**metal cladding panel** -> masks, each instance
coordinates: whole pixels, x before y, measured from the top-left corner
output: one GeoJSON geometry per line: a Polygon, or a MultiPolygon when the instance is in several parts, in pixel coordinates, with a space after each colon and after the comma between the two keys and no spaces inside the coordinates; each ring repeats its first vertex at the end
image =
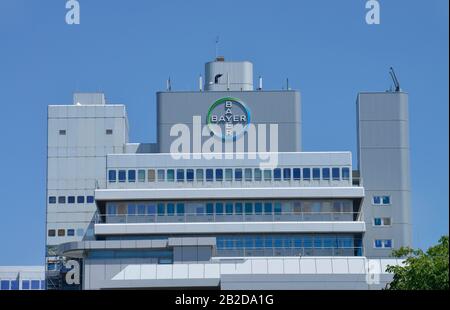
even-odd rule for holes
{"type": "Polygon", "coordinates": [[[408,94],[400,92],[387,92],[385,93],[362,93],[358,95],[357,104],[358,130],[358,162],[362,183],[366,192],[366,198],[363,204],[363,213],[368,224],[364,242],[366,256],[375,257],[390,256],[391,249],[379,249],[374,247],[374,239],[391,239],[395,248],[411,245],[410,185],[409,133],[408,100],[408,94]],[[389,196],[391,204],[385,206],[373,205],[373,196],[389,196]],[[391,218],[391,225],[384,227],[375,227],[373,224],[374,218],[387,217],[391,218]]]}
{"type": "MultiPolygon", "coordinates": [[[[201,120],[201,129],[205,126],[208,112],[211,106],[218,100],[222,98],[229,97],[237,98],[244,103],[250,112],[251,117],[250,122],[256,126],[259,124],[266,124],[266,146],[270,146],[269,135],[269,124],[278,124],[278,151],[283,152],[288,152],[301,151],[301,114],[300,93],[296,91],[233,91],[228,92],[216,91],[211,92],[161,92],[157,93],[158,133],[158,141],[161,153],[169,153],[171,144],[178,136],[170,136],[170,129],[175,124],[184,124],[189,127],[191,136],[193,133],[193,116],[199,116],[201,120]]],[[[243,139],[247,140],[248,134],[247,133],[237,139],[243,139]]],[[[202,137],[202,144],[211,137],[202,137]]],[[[191,142],[191,152],[193,150],[191,142]]],[[[249,150],[246,146],[245,151],[249,150]]]]}

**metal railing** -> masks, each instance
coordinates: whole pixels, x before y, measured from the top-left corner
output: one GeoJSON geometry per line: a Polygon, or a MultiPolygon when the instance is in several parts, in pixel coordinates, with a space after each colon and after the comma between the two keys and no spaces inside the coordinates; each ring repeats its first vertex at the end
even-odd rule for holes
{"type": "Polygon", "coordinates": [[[318,221],[323,222],[358,221],[359,216],[359,212],[293,212],[291,213],[249,214],[226,214],[209,213],[203,214],[192,213],[174,214],[101,214],[97,213],[95,217],[95,223],[119,224],[124,223],[179,223],[218,222],[311,222],[318,221]]]}

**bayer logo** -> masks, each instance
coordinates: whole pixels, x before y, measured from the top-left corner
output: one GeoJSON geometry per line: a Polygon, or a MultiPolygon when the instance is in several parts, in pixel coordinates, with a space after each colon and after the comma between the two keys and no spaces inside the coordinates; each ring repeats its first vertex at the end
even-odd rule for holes
{"type": "Polygon", "coordinates": [[[235,140],[244,134],[251,120],[251,114],[249,108],[240,99],[229,97],[224,97],[214,102],[208,111],[206,122],[213,135],[222,139],[223,140],[235,140]]]}

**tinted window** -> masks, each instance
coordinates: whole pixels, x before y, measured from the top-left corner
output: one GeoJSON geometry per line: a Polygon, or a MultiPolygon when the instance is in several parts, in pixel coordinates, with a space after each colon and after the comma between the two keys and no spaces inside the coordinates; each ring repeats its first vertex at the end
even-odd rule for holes
{"type": "Polygon", "coordinates": [[[211,203],[207,203],[206,206],[206,211],[207,215],[212,215],[214,212],[213,208],[213,204],[211,203]]]}
{"type": "Polygon", "coordinates": [[[138,182],[145,182],[145,174],[146,176],[145,170],[138,170],[138,182]]]}
{"type": "Polygon", "coordinates": [[[264,213],[267,214],[271,214],[272,212],[272,203],[266,203],[268,202],[264,203],[264,213]]]}
{"type": "Polygon", "coordinates": [[[165,215],[165,207],[163,203],[159,203],[157,206],[157,211],[158,215],[163,216],[161,215],[165,215]]]}
{"type": "Polygon", "coordinates": [[[225,180],[228,181],[232,181],[233,179],[233,170],[229,168],[225,169],[225,180]]]}
{"type": "Polygon", "coordinates": [[[49,204],[55,204],[56,202],[56,197],[54,196],[50,196],[49,199],[49,204]]]}
{"type": "Polygon", "coordinates": [[[343,180],[349,180],[350,178],[350,169],[346,167],[342,168],[342,176],[343,180]]]}
{"type": "Polygon", "coordinates": [[[216,209],[215,211],[217,215],[222,215],[224,210],[223,209],[223,203],[216,203],[216,209]]]}
{"type": "Polygon", "coordinates": [[[242,169],[238,168],[240,169],[235,169],[235,181],[241,181],[242,179],[242,169]]]}
{"type": "Polygon", "coordinates": [[[289,168],[284,168],[283,171],[283,180],[291,180],[291,169],[289,168]]]}
{"type": "Polygon", "coordinates": [[[30,281],[28,280],[22,280],[22,289],[25,290],[29,290],[30,288],[30,281]]]}
{"type": "Polygon", "coordinates": [[[233,213],[233,204],[231,203],[226,203],[225,207],[225,211],[227,215],[232,215],[233,213]]]}
{"type": "Polygon", "coordinates": [[[71,204],[75,203],[75,196],[68,196],[68,203],[71,204]]]}
{"type": "Polygon", "coordinates": [[[126,171],[124,170],[119,170],[118,173],[119,182],[125,182],[126,180],[126,171]]]}
{"type": "Polygon", "coordinates": [[[174,170],[172,169],[168,169],[167,172],[167,181],[170,182],[174,182],[175,174],[174,170]]]}
{"type": "Polygon", "coordinates": [[[335,180],[340,180],[340,169],[338,168],[332,168],[332,179],[335,180]]]}
{"type": "Polygon", "coordinates": [[[272,170],[266,169],[263,174],[264,174],[264,180],[267,181],[271,181],[272,179],[272,170]]]}
{"type": "Polygon", "coordinates": [[[373,204],[381,204],[381,197],[379,196],[373,196],[373,204]]]}
{"type": "MultiPolygon", "coordinates": [[[[158,169],[157,172],[158,182],[162,182],[165,181],[165,170],[161,169],[158,169]]],[[[149,180],[150,182],[150,179],[149,180]]]]}
{"type": "Polygon", "coordinates": [[[56,231],[54,229],[50,229],[49,231],[48,229],[48,236],[51,237],[55,237],[56,235],[56,231]]]}
{"type": "Polygon", "coordinates": [[[135,182],[136,180],[136,171],[134,170],[128,170],[128,182],[135,182]]]}
{"type": "Polygon", "coordinates": [[[116,182],[116,170],[109,170],[108,174],[108,178],[109,182],[116,182]]]}
{"type": "Polygon", "coordinates": [[[322,171],[322,176],[323,180],[330,180],[330,168],[323,168],[322,171]]]}
{"type": "Polygon", "coordinates": [[[40,281],[38,280],[32,280],[31,283],[31,289],[36,290],[40,289],[40,281]]]}
{"type": "Polygon", "coordinates": [[[184,169],[177,169],[177,182],[184,182],[184,180],[185,174],[184,169]]]}
{"type": "Polygon", "coordinates": [[[242,203],[238,202],[236,203],[235,204],[235,214],[241,215],[243,212],[243,207],[242,203]]]}
{"type": "Polygon", "coordinates": [[[253,180],[252,173],[252,169],[250,168],[246,168],[244,171],[245,176],[245,180],[247,181],[251,181],[253,180]]]}
{"type": "Polygon", "coordinates": [[[383,201],[382,199],[383,203],[383,204],[387,205],[390,204],[390,196],[383,196],[383,201]]]}
{"type": "Polygon", "coordinates": [[[87,196],[86,199],[87,203],[94,203],[94,196],[87,196]]]}
{"type": "Polygon", "coordinates": [[[313,179],[316,180],[320,180],[320,168],[313,168],[313,179]]]}
{"type": "Polygon", "coordinates": [[[68,229],[67,232],[67,236],[74,236],[75,234],[75,230],[73,229],[68,229]]]}
{"type": "Polygon", "coordinates": [[[213,177],[214,177],[213,173],[213,169],[206,169],[206,181],[210,182],[213,181],[213,177]]]}
{"type": "Polygon", "coordinates": [[[301,169],[299,168],[294,168],[293,171],[293,179],[296,180],[300,180],[301,178],[301,169]]]}
{"type": "Polygon", "coordinates": [[[253,204],[251,203],[245,203],[245,214],[253,214],[253,204]]]}
{"type": "Polygon", "coordinates": [[[257,181],[261,181],[262,179],[262,172],[260,168],[255,168],[254,171],[254,180],[257,181]]]}
{"type": "Polygon", "coordinates": [[[77,196],[77,203],[84,203],[85,199],[85,197],[83,196],[77,196]]]}
{"type": "Polygon", "coordinates": [[[275,170],[274,168],[274,180],[276,181],[280,181],[281,179],[281,170],[280,168],[276,168],[275,170]]]}
{"type": "Polygon", "coordinates": [[[184,203],[177,203],[176,209],[177,215],[184,215],[185,209],[184,203]]]}
{"type": "Polygon", "coordinates": [[[175,211],[175,207],[174,203],[167,203],[167,213],[169,216],[174,215],[175,211]]]}
{"type": "Polygon", "coordinates": [[[194,170],[192,169],[187,169],[186,174],[186,179],[188,182],[192,182],[194,179],[194,170]]]}
{"type": "Polygon", "coordinates": [[[255,210],[255,214],[259,215],[262,214],[262,203],[258,202],[256,202],[254,208],[255,210]]]}
{"type": "Polygon", "coordinates": [[[65,204],[66,200],[66,197],[64,196],[59,196],[58,199],[58,203],[61,204],[65,204]]]}
{"type": "Polygon", "coordinates": [[[196,169],[196,180],[199,182],[203,182],[204,180],[204,178],[203,169],[196,169]]]}
{"type": "Polygon", "coordinates": [[[216,181],[223,181],[223,169],[216,169],[215,172],[216,181]]]}
{"type": "Polygon", "coordinates": [[[303,180],[310,180],[311,178],[311,172],[310,168],[303,168],[303,180]]]}

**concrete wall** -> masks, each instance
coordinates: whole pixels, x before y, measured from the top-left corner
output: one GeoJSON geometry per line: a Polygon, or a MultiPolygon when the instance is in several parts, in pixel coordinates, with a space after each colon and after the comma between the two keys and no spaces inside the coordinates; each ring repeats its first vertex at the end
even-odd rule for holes
{"type": "Polygon", "coordinates": [[[358,139],[358,161],[362,182],[366,195],[363,204],[364,217],[367,224],[364,243],[366,256],[371,257],[377,257],[388,256],[392,253],[390,249],[374,249],[374,239],[392,239],[394,248],[411,245],[410,180],[408,95],[404,93],[383,92],[385,93],[359,93],[357,101],[358,139]],[[383,206],[377,206],[372,204],[373,195],[391,197],[391,205],[383,206]],[[389,227],[373,227],[373,221],[374,217],[390,217],[392,222],[389,227]]]}

